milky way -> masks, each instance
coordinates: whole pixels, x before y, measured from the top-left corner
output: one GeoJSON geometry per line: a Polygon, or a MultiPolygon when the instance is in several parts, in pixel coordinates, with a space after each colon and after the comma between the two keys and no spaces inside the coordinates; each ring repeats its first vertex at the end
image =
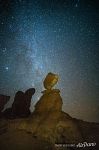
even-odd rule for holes
{"type": "Polygon", "coordinates": [[[36,93],[33,97],[31,109],[40,96],[41,91],[43,90],[43,86],[42,82],[47,73],[51,72],[59,74],[60,80],[57,86],[61,91],[61,95],[64,103],[63,108],[66,112],[75,117],[90,121],[99,121],[98,117],[99,115],[99,54],[98,50],[99,46],[99,28],[98,30],[99,22],[99,10],[97,1],[83,0],[17,0],[6,0],[8,1],[2,0],[0,2],[0,93],[3,94],[11,95],[11,99],[10,104],[16,91],[20,90],[24,91],[29,88],[34,87],[36,88],[36,93]]]}

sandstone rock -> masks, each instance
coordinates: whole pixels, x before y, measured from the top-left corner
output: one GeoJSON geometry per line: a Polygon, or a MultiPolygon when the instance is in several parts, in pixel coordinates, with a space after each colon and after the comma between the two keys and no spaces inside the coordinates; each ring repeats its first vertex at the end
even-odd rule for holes
{"type": "Polygon", "coordinates": [[[36,103],[34,112],[33,113],[29,119],[24,125],[25,126],[19,126],[21,127],[29,132],[30,132],[36,137],[40,137],[45,138],[43,139],[53,142],[51,143],[56,143],[77,142],[83,139],[82,138],[82,137],[78,127],[75,121],[72,120],[74,119],[67,114],[63,112],[62,111],[62,103],[63,105],[62,99],[60,95],[60,90],[56,89],[53,89],[54,85],[56,84],[58,80],[58,76],[52,73],[49,73],[46,77],[43,83],[46,90],[41,93],[43,94],[40,99],[37,103],[36,103]]]}
{"type": "Polygon", "coordinates": [[[26,117],[30,115],[30,108],[29,110],[32,96],[35,92],[35,89],[33,88],[28,89],[24,94],[22,91],[18,91],[15,96],[14,101],[11,108],[6,109],[4,112],[4,116],[6,116],[8,118],[24,117],[26,117]]]}
{"type": "MultiPolygon", "coordinates": [[[[20,139],[24,146],[24,138],[26,135],[26,142],[31,136],[33,141],[34,138],[37,142],[39,138],[43,140],[48,142],[55,146],[56,143],[56,145],[67,144],[73,144],[76,146],[76,144],[85,142],[86,141],[90,143],[95,142],[97,143],[97,147],[94,149],[98,150],[99,148],[99,123],[90,123],[73,118],[66,113],[62,111],[62,99],[60,95],[60,91],[57,89],[53,89],[53,86],[57,83],[58,79],[54,76],[55,75],[50,73],[50,75],[49,73],[44,81],[44,86],[46,90],[41,93],[43,94],[40,99],[37,103],[36,103],[34,112],[27,118],[23,118],[14,120],[7,120],[8,124],[7,126],[1,124],[1,133],[7,132],[4,134],[7,134],[13,136],[8,139],[12,140],[13,137],[17,139],[17,133],[21,131],[21,132],[24,131],[23,135],[23,139],[22,136],[20,139]],[[8,130],[3,132],[2,128],[5,129],[8,125],[8,130]]],[[[15,101],[13,105],[13,112],[18,115],[22,114],[25,112],[21,112],[20,113],[21,109],[19,109],[20,114],[17,114],[19,110],[15,108],[21,108],[19,104],[19,103],[23,98],[25,102],[21,102],[21,106],[24,105],[26,105],[26,101],[31,98],[30,94],[31,89],[24,94],[23,92],[18,92],[15,97],[15,101]],[[20,99],[19,101],[16,99],[20,99]]],[[[72,149],[76,150],[77,148],[78,147],[55,147],[55,150],[58,149],[64,150],[69,149],[67,150],[72,149]]],[[[44,149],[41,141],[39,148],[44,149]]],[[[25,106],[25,110],[29,110],[30,102],[27,109],[26,106],[25,106]]],[[[91,148],[93,149],[95,148],[94,147],[90,147],[87,149],[91,148]]],[[[16,145],[16,139],[14,143],[14,145],[16,145]]],[[[1,146],[2,144],[2,137],[1,139],[1,146]]],[[[18,147],[22,148],[22,145],[18,147]]],[[[52,149],[51,147],[47,150],[52,149]]],[[[29,144],[32,145],[32,143],[29,144]]],[[[29,147],[26,148],[29,149],[29,147]]]]}
{"type": "Polygon", "coordinates": [[[60,95],[60,91],[58,90],[50,90],[52,91],[47,92],[49,91],[44,91],[44,93],[40,99],[36,104],[35,107],[35,111],[37,111],[41,113],[43,112],[46,113],[44,112],[48,112],[51,111],[49,112],[56,111],[61,111],[62,110],[62,106],[63,102],[62,104],[62,99],[60,95]]]}
{"type": "Polygon", "coordinates": [[[45,88],[45,89],[50,90],[48,89],[52,89],[53,86],[57,83],[59,78],[57,74],[49,73],[48,73],[43,83],[45,88]]]}
{"type": "Polygon", "coordinates": [[[55,111],[59,111],[59,113],[62,109],[62,99],[60,95],[60,91],[57,89],[52,89],[58,81],[58,77],[59,79],[58,75],[52,73],[48,73],[47,76],[46,76],[44,81],[43,84],[46,90],[42,92],[43,94],[39,101],[36,103],[35,107],[35,111],[42,113],[43,112],[47,112],[51,111],[49,112],[55,111]]]}
{"type": "Polygon", "coordinates": [[[56,89],[52,89],[55,84],[56,84],[58,80],[58,76],[54,74],[50,73],[46,76],[46,77],[43,83],[45,88],[47,89],[41,93],[43,93],[43,94],[38,102],[36,103],[34,112],[33,113],[31,117],[32,123],[33,123],[33,127],[30,129],[30,126],[27,122],[28,130],[29,128],[34,135],[39,137],[40,136],[47,138],[50,138],[50,140],[52,136],[54,131],[55,131],[56,126],[60,117],[62,109],[62,103],[63,105],[62,99],[60,95],[60,90],[56,89]]]}

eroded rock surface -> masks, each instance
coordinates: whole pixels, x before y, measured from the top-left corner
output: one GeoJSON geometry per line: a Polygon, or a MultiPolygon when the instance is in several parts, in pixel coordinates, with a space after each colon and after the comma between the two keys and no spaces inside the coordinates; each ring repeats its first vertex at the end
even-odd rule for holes
{"type": "Polygon", "coordinates": [[[56,75],[52,73],[48,73],[43,83],[46,90],[41,93],[43,94],[40,99],[37,103],[36,103],[34,112],[32,114],[29,119],[25,120],[27,121],[19,125],[19,128],[22,129],[27,130],[25,131],[30,132],[36,137],[41,137],[50,141],[54,143],[59,141],[63,143],[68,141],[69,142],[76,142],[82,140],[82,137],[78,127],[76,123],[69,115],[63,112],[62,111],[62,104],[63,104],[59,89],[53,89],[58,80],[58,75],[56,75]]]}
{"type": "MultiPolygon", "coordinates": [[[[30,149],[30,147],[34,148],[36,150],[40,150],[40,148],[43,149],[48,150],[52,149],[54,150],[58,149],[65,150],[71,150],[71,149],[75,150],[78,148],[76,147],[71,147],[73,148],[68,147],[62,148],[64,147],[57,148],[56,149],[55,144],[73,144],[75,145],[79,143],[87,142],[91,143],[95,141],[97,145],[94,147],[90,147],[94,150],[99,150],[99,123],[91,123],[80,120],[73,118],[66,113],[62,111],[62,104],[63,104],[59,89],[53,89],[58,80],[58,76],[54,74],[50,73],[45,77],[44,83],[45,91],[42,92],[42,95],[38,102],[36,103],[34,112],[27,118],[16,119],[12,120],[3,120],[0,124],[0,133],[2,134],[2,138],[0,138],[0,143],[4,149],[5,145],[8,145],[12,138],[14,139],[13,145],[11,150],[16,148],[16,144],[18,146],[17,149],[22,149],[20,148],[24,147],[24,150],[26,149],[30,149]],[[6,137],[9,137],[9,142],[5,141],[6,137]],[[47,149],[46,145],[46,141],[48,145],[48,149],[47,149]],[[16,139],[20,139],[19,141],[16,139]],[[29,141],[26,139],[30,139],[29,141]],[[26,141],[26,143],[24,142],[22,141],[26,141]],[[22,143],[22,147],[21,145],[20,143],[22,143]]],[[[30,103],[28,103],[28,107],[25,106],[27,101],[29,97],[29,102],[30,100],[32,92],[29,92],[32,90],[26,92],[27,94],[22,93],[24,92],[18,92],[15,97],[15,101],[12,106],[13,109],[12,109],[15,114],[19,115],[25,112],[23,108],[24,105],[26,110],[28,110],[30,103]],[[22,111],[19,102],[23,99],[24,99],[24,103],[22,100],[21,105],[23,110],[22,111]]],[[[86,150],[88,149],[90,148],[86,148],[86,150]]]]}

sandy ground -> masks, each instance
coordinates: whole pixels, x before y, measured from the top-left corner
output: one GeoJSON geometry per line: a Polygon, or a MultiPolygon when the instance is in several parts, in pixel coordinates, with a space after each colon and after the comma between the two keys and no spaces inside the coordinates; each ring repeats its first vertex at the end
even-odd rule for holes
{"type": "Polygon", "coordinates": [[[55,148],[51,145],[49,143],[37,138],[32,136],[32,134],[28,133],[27,133],[24,131],[9,131],[1,135],[0,136],[0,150],[55,150],[55,148]]]}

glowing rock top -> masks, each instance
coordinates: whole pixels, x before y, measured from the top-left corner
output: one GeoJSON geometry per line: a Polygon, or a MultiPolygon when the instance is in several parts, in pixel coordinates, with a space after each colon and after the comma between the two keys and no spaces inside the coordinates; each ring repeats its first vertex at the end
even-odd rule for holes
{"type": "Polygon", "coordinates": [[[53,89],[53,88],[58,81],[59,78],[58,75],[52,73],[48,73],[46,77],[45,78],[45,79],[43,83],[46,90],[42,91],[43,94],[38,102],[36,103],[35,108],[35,112],[39,112],[41,113],[57,111],[57,112],[61,112],[62,108],[62,103],[63,105],[62,99],[60,95],[60,90],[58,89],[53,89]]]}
{"type": "Polygon", "coordinates": [[[53,88],[58,81],[59,77],[57,74],[49,73],[48,73],[43,83],[45,88],[45,89],[50,90],[53,88]]]}

